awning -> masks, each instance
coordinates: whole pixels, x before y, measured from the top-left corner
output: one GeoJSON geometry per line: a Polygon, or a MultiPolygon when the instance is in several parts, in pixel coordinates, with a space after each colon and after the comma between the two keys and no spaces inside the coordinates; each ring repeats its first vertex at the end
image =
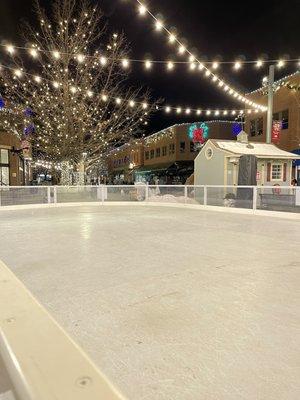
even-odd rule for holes
{"type": "Polygon", "coordinates": [[[139,174],[145,174],[155,172],[161,172],[163,171],[167,173],[192,173],[194,169],[194,161],[177,161],[177,162],[157,164],[150,165],[141,167],[137,169],[136,168],[136,173],[139,174]]]}
{"type": "Polygon", "coordinates": [[[144,166],[137,169],[136,172],[137,174],[142,173],[148,173],[161,171],[165,171],[173,165],[175,163],[165,163],[161,164],[156,164],[144,166]]]}
{"type": "MultiPolygon", "coordinates": [[[[296,160],[293,161],[293,166],[300,166],[300,159],[298,159],[296,160]]],[[[300,155],[300,149],[296,149],[291,152],[297,155],[300,155]]]]}

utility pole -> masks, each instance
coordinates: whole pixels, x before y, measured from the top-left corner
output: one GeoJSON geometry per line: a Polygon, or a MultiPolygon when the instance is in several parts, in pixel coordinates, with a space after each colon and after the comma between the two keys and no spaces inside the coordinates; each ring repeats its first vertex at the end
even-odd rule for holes
{"type": "Polygon", "coordinates": [[[266,143],[271,144],[272,140],[272,136],[273,116],[273,107],[274,87],[275,65],[270,65],[269,69],[268,88],[268,106],[267,121],[266,142],[266,143]]]}

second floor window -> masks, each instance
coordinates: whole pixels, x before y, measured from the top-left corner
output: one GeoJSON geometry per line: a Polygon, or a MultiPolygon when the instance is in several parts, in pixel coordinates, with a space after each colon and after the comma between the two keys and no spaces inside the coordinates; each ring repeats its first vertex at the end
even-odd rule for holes
{"type": "Polygon", "coordinates": [[[167,154],[167,147],[165,146],[163,147],[162,148],[162,156],[166,156],[167,154]]]}
{"type": "Polygon", "coordinates": [[[175,144],[173,143],[169,145],[169,153],[170,155],[175,153],[175,144]]]}
{"type": "Polygon", "coordinates": [[[273,115],[273,120],[276,121],[281,121],[282,123],[282,130],[288,129],[289,127],[289,111],[288,109],[274,114],[273,115]]]}
{"type": "Polygon", "coordinates": [[[161,149],[160,148],[156,148],[156,157],[160,157],[161,153],[161,149]]]}
{"type": "Polygon", "coordinates": [[[252,137],[257,136],[259,136],[263,134],[263,118],[258,118],[254,120],[251,120],[250,123],[250,134],[252,137]]]}
{"type": "Polygon", "coordinates": [[[180,142],[180,153],[184,153],[185,151],[185,142],[180,142]]]}

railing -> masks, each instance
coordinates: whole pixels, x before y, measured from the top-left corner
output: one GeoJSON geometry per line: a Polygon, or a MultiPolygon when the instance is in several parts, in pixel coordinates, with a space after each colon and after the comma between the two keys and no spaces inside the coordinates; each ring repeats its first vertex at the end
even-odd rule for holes
{"type": "MultiPolygon", "coordinates": [[[[0,398],[23,400],[122,400],[126,400],[108,379],[102,374],[88,357],[55,321],[50,315],[37,301],[26,288],[0,260],[0,367],[4,368],[7,376],[4,387],[0,387],[0,398]]],[[[4,375],[2,369],[0,374],[4,375]]]]}
{"type": "Polygon", "coordinates": [[[108,204],[122,202],[178,204],[201,205],[199,206],[250,210],[254,212],[258,210],[300,213],[300,187],[274,186],[221,186],[215,185],[199,186],[195,185],[189,186],[177,185],[173,186],[165,185],[123,185],[103,186],[42,186],[0,187],[0,207],[15,206],[49,206],[85,203],[108,204]]]}

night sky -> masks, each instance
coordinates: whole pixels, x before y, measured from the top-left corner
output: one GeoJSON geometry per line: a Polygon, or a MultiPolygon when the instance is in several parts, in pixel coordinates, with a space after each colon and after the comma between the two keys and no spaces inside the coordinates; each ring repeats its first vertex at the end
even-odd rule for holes
{"type": "MultiPolygon", "coordinates": [[[[168,27],[176,27],[179,33],[177,37],[186,39],[189,48],[199,56],[212,60],[217,56],[226,61],[231,61],[241,56],[248,60],[254,60],[265,54],[270,59],[277,59],[281,57],[300,58],[299,40],[300,34],[299,16],[300,12],[300,0],[277,1],[256,0],[245,2],[230,1],[168,0],[152,0],[149,7],[155,15],[160,14],[168,27]]],[[[129,82],[137,86],[141,84],[152,89],[153,98],[164,98],[169,105],[197,108],[209,107],[214,108],[241,108],[240,103],[232,102],[229,96],[221,93],[197,72],[189,72],[187,66],[177,66],[175,71],[166,74],[164,65],[158,65],[150,72],[145,72],[143,66],[134,64],[129,82]]],[[[98,4],[103,11],[111,32],[124,31],[132,48],[132,58],[144,59],[146,55],[154,59],[161,59],[186,60],[177,55],[176,47],[169,45],[164,34],[154,31],[152,18],[148,17],[141,18],[137,13],[137,3],[133,0],[94,0],[93,3],[98,4]]],[[[33,0],[0,0],[0,40],[10,40],[16,44],[24,44],[20,34],[24,19],[35,25],[36,21],[33,11],[33,0]]],[[[258,71],[251,65],[245,66],[238,72],[232,72],[232,66],[223,65],[217,73],[241,91],[246,92],[259,87],[263,76],[268,72],[266,67],[258,71]]],[[[159,112],[149,123],[149,133],[176,123],[187,122],[196,119],[191,117],[167,116],[159,112]]],[[[296,64],[292,65],[276,73],[276,79],[296,70],[296,64]]],[[[40,1],[45,7],[49,7],[50,0],[40,1]]]]}

